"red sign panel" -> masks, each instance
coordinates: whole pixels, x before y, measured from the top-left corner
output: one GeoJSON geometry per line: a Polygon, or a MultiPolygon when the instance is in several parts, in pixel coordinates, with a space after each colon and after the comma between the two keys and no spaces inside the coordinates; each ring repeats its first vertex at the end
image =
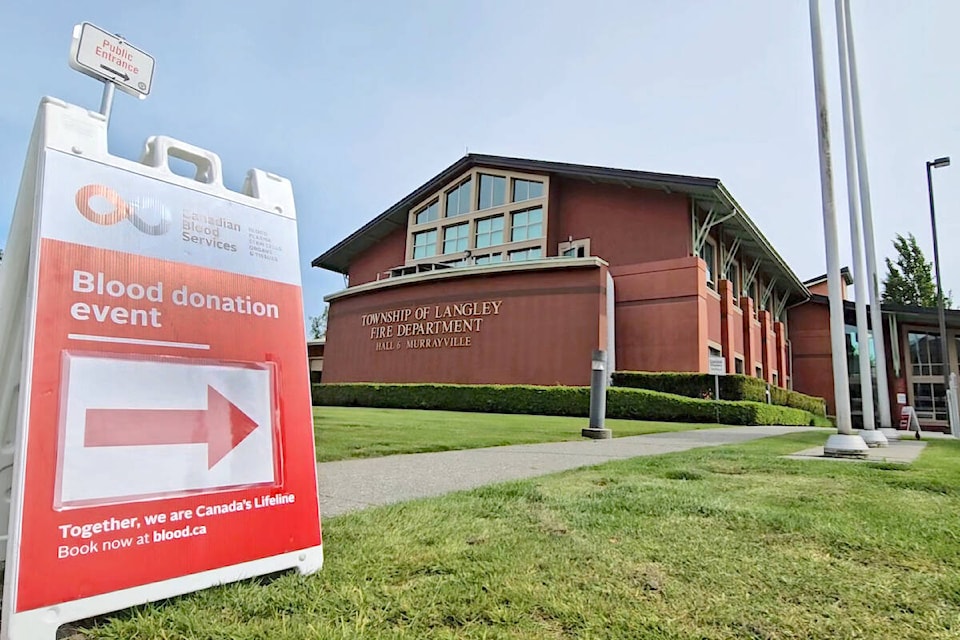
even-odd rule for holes
{"type": "Polygon", "coordinates": [[[45,153],[40,236],[33,269],[35,302],[21,509],[15,612],[33,610],[308,549],[320,549],[320,534],[312,424],[295,220],[242,201],[176,185],[149,176],[49,150],[45,153]]]}

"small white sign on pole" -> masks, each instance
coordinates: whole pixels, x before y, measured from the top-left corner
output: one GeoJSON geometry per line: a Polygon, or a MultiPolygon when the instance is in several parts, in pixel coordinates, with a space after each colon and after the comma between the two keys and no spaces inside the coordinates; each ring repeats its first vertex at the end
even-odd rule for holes
{"type": "Polygon", "coordinates": [[[709,356],[708,374],[721,376],[726,375],[726,361],[725,357],[719,356],[709,356]]]}
{"type": "Polygon", "coordinates": [[[74,27],[69,64],[74,69],[94,78],[115,84],[121,91],[142,99],[149,95],[152,83],[155,61],[153,57],[117,36],[86,22],[74,27]]]}

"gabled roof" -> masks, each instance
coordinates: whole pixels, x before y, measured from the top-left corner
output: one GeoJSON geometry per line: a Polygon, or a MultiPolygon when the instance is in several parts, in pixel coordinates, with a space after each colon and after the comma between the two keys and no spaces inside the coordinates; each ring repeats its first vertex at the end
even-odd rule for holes
{"type": "Polygon", "coordinates": [[[726,237],[740,237],[741,255],[745,251],[755,257],[760,256],[768,266],[763,271],[774,271],[779,277],[780,285],[789,290],[797,297],[805,299],[810,295],[804,285],[770,244],[718,179],[535,160],[469,153],[442,171],[352,234],[313,260],[310,265],[346,274],[350,264],[357,255],[362,253],[397,229],[406,229],[411,208],[468,170],[477,167],[504,169],[596,182],[682,193],[686,194],[704,210],[714,209],[715,213],[727,216],[724,229],[726,237]]]}
{"type": "MultiPolygon", "coordinates": [[[[823,274],[803,282],[806,287],[810,287],[825,283],[827,280],[827,274],[823,274]]],[[[853,284],[853,279],[850,270],[846,267],[842,267],[840,271],[842,279],[848,286],[853,284]]]]}

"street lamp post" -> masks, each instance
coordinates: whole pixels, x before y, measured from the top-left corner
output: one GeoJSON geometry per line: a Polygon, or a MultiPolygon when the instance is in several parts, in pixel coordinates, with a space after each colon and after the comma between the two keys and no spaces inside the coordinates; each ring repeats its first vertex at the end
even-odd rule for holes
{"type": "Polygon", "coordinates": [[[926,163],[926,169],[933,242],[934,262],[937,285],[937,299],[939,326],[945,395],[947,398],[950,387],[950,372],[948,364],[944,304],[942,283],[939,259],[938,240],[936,224],[932,177],[931,169],[945,167],[950,165],[950,157],[942,157],[926,163]]]}

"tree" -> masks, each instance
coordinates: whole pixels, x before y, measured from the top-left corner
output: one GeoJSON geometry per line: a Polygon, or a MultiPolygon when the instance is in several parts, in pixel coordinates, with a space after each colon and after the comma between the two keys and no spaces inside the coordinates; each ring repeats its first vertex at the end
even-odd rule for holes
{"type": "Polygon", "coordinates": [[[322,315],[309,317],[309,330],[311,339],[317,340],[325,338],[327,323],[329,305],[325,305],[322,315]]]}
{"type": "MultiPolygon", "coordinates": [[[[887,274],[883,283],[884,287],[882,301],[896,304],[932,308],[937,307],[936,285],[932,273],[932,263],[927,261],[913,234],[909,234],[906,238],[898,233],[893,243],[897,254],[896,264],[886,257],[887,274]]],[[[952,301],[949,291],[944,296],[944,308],[952,307],[952,301]]]]}

